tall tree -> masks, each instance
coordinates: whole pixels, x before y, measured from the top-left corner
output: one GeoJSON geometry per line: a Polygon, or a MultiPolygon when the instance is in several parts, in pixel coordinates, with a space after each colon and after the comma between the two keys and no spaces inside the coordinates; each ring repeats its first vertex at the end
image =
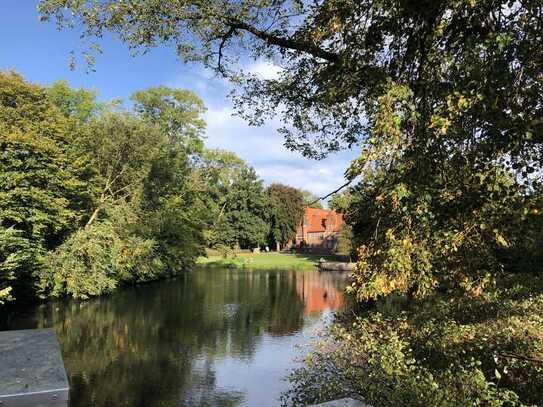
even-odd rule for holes
{"type": "Polygon", "coordinates": [[[295,237],[297,229],[302,219],[304,202],[303,195],[298,189],[278,183],[273,183],[266,190],[270,223],[270,239],[275,245],[278,251],[287,243],[295,237]]]}
{"type": "Polygon", "coordinates": [[[201,116],[206,110],[202,100],[191,91],[183,89],[174,89],[163,86],[159,86],[140,91],[134,93],[131,98],[134,103],[134,110],[143,118],[150,121],[155,125],[159,125],[175,144],[182,145],[189,154],[201,152],[203,147],[203,133],[205,129],[205,122],[201,116]]]}
{"type": "Polygon", "coordinates": [[[244,249],[258,247],[265,244],[269,228],[266,217],[266,203],[263,191],[263,182],[258,177],[254,169],[250,167],[242,170],[238,179],[232,184],[230,192],[228,196],[225,208],[225,234],[233,238],[233,243],[244,249]]]}
{"type": "Polygon", "coordinates": [[[86,195],[85,186],[78,176],[78,169],[68,153],[71,143],[70,122],[48,98],[46,90],[39,86],[27,82],[18,74],[11,72],[0,72],[0,165],[2,169],[0,173],[0,294],[0,304],[5,298],[33,295],[33,285],[44,253],[58,246],[77,225],[82,216],[82,198],[86,195]]]}
{"type": "Polygon", "coordinates": [[[220,244],[229,246],[236,243],[232,233],[226,231],[225,215],[228,210],[227,206],[231,200],[229,197],[233,191],[232,186],[240,179],[243,172],[248,170],[248,165],[243,160],[233,153],[225,150],[215,149],[205,149],[199,157],[196,162],[195,170],[193,174],[195,185],[199,187],[200,196],[207,213],[205,230],[206,242],[209,247],[213,247],[220,244]]]}

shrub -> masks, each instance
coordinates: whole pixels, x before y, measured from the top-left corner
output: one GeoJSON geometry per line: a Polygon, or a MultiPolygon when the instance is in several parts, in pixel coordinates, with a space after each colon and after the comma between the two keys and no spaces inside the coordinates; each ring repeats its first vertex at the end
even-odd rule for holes
{"type": "Polygon", "coordinates": [[[45,257],[43,270],[40,274],[39,287],[41,293],[57,297],[67,294],[79,299],[83,299],[111,292],[119,285],[124,283],[145,281],[153,279],[162,271],[163,267],[159,259],[154,255],[155,241],[135,236],[122,237],[109,221],[101,221],[80,230],[75,233],[63,244],[45,257]]]}
{"type": "Polygon", "coordinates": [[[455,294],[439,294],[425,300],[415,301],[395,295],[377,304],[375,308],[363,310],[354,320],[346,319],[338,322],[332,329],[328,339],[319,343],[314,351],[305,360],[303,366],[290,375],[292,387],[283,397],[283,405],[303,405],[347,396],[361,399],[374,406],[484,406],[537,405],[543,396],[543,282],[525,274],[518,276],[503,278],[497,286],[477,297],[469,298],[455,294]]]}

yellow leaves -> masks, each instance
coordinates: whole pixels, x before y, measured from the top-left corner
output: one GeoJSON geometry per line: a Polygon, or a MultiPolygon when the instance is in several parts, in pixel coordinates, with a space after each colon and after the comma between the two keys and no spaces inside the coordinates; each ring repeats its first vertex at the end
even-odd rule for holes
{"type": "Polygon", "coordinates": [[[445,135],[449,130],[455,120],[472,107],[475,102],[479,99],[479,95],[466,95],[459,92],[455,92],[446,98],[446,105],[442,108],[440,113],[432,114],[430,125],[429,127],[437,130],[438,134],[445,135]]]}
{"type": "Polygon", "coordinates": [[[385,231],[385,242],[378,251],[374,246],[360,246],[359,251],[359,259],[356,270],[353,276],[354,281],[350,292],[355,292],[359,300],[374,299],[381,296],[385,296],[394,292],[408,293],[412,288],[416,288],[416,295],[422,297],[435,288],[436,280],[431,274],[430,256],[428,251],[417,243],[414,237],[407,233],[403,232],[398,236],[396,231],[390,228],[385,231]]]}
{"type": "Polygon", "coordinates": [[[312,33],[312,37],[315,43],[318,43],[330,36],[337,33],[341,31],[343,27],[343,24],[341,20],[337,15],[332,15],[327,22],[327,24],[322,26],[320,25],[315,28],[312,33]]]}
{"type": "Polygon", "coordinates": [[[342,29],[343,25],[342,21],[336,16],[334,16],[330,21],[328,25],[330,33],[331,32],[336,33],[340,31],[342,29]]]}
{"type": "Polygon", "coordinates": [[[1,305],[8,301],[12,300],[12,298],[10,294],[12,290],[12,288],[13,287],[9,286],[2,289],[0,289],[0,305],[1,305]]]}
{"type": "Polygon", "coordinates": [[[376,114],[373,129],[373,133],[379,136],[384,137],[395,146],[399,148],[399,144],[404,138],[402,135],[402,122],[407,118],[409,106],[406,105],[412,95],[411,90],[407,86],[391,83],[386,93],[378,98],[378,110],[376,114]]]}
{"type": "Polygon", "coordinates": [[[510,244],[500,232],[496,229],[494,229],[494,233],[496,242],[502,247],[506,248],[510,247],[510,244]]]}
{"type": "Polygon", "coordinates": [[[431,118],[430,126],[429,127],[433,129],[437,129],[438,133],[442,135],[446,134],[451,124],[451,122],[449,118],[440,116],[438,115],[433,115],[431,118]]]}

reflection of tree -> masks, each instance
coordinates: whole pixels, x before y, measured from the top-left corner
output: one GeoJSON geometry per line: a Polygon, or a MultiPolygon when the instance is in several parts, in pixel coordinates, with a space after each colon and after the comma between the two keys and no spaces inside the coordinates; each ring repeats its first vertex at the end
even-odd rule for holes
{"type": "Polygon", "coordinates": [[[36,309],[32,326],[43,327],[54,326],[59,337],[72,388],[72,406],[129,406],[236,405],[244,398],[240,393],[217,388],[213,364],[214,360],[229,355],[240,358],[252,358],[264,331],[274,335],[284,335],[298,331],[303,327],[304,301],[299,292],[299,286],[305,287],[304,281],[312,281],[317,286],[319,281],[307,276],[319,274],[296,272],[251,272],[215,270],[194,272],[173,281],[136,287],[105,297],[86,302],[67,301],[47,304],[36,309]]]}

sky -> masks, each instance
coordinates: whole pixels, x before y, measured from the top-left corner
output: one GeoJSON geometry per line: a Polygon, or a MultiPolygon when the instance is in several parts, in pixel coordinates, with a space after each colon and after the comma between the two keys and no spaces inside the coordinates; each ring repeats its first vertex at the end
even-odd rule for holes
{"type": "MultiPolygon", "coordinates": [[[[83,48],[79,39],[80,29],[58,31],[54,22],[46,23],[38,21],[37,0],[2,0],[2,12],[0,16],[0,37],[2,41],[0,48],[0,70],[14,69],[30,81],[46,85],[58,79],[67,80],[72,86],[95,89],[102,100],[117,98],[127,100],[134,91],[160,85],[190,89],[203,99],[208,109],[205,116],[207,122],[206,147],[231,150],[252,165],[266,184],[277,182],[308,190],[322,197],[344,183],[343,174],[349,163],[356,156],[357,150],[340,152],[320,161],[305,159],[300,153],[287,150],[283,145],[283,137],[276,131],[281,124],[279,119],[270,121],[261,127],[250,127],[243,120],[232,115],[232,105],[227,96],[231,85],[223,79],[217,77],[197,64],[184,64],[177,56],[174,49],[165,46],[154,49],[146,55],[132,56],[126,45],[114,37],[107,36],[100,41],[103,53],[96,58],[95,72],[89,72],[85,63],[80,61],[74,69],[70,69],[70,51],[77,53],[83,48]]],[[[247,69],[268,79],[277,73],[275,67],[262,61],[251,61],[247,69]]]]}

